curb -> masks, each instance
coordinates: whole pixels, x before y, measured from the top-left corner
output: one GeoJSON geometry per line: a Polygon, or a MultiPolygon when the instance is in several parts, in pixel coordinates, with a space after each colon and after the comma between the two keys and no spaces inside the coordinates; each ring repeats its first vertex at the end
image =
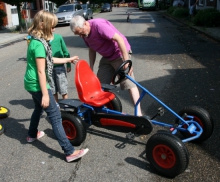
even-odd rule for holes
{"type": "Polygon", "coordinates": [[[198,31],[198,32],[203,34],[209,38],[219,43],[220,43],[220,38],[218,37],[217,37],[210,32],[203,30],[200,29],[204,27],[199,28],[194,26],[191,26],[185,23],[180,20],[169,15],[163,12],[161,12],[162,15],[167,18],[171,20],[177,21],[179,23],[183,24],[183,25],[188,27],[194,30],[198,31]]]}
{"type": "Polygon", "coordinates": [[[2,35],[0,31],[1,38],[0,41],[0,49],[2,48],[10,45],[21,41],[24,40],[24,39],[27,35],[27,33],[4,33],[3,31],[2,35]]]}
{"type": "Polygon", "coordinates": [[[5,42],[1,44],[0,45],[0,49],[4,47],[8,46],[15,43],[20,42],[24,40],[24,38],[20,38],[18,39],[13,40],[6,42],[5,42]]]}

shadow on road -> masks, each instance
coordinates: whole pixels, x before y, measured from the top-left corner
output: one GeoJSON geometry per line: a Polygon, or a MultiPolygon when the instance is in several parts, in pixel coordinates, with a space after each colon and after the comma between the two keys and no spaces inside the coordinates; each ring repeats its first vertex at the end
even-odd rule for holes
{"type": "MultiPolygon", "coordinates": [[[[30,119],[18,120],[14,118],[8,117],[2,122],[5,128],[5,130],[4,134],[8,137],[18,140],[22,145],[32,145],[39,149],[40,150],[50,155],[48,156],[50,157],[54,157],[59,158],[64,161],[64,157],[63,153],[61,153],[49,147],[45,144],[39,140],[36,141],[32,143],[27,143],[26,139],[28,130],[26,129],[22,123],[27,121],[30,119]]],[[[47,134],[45,135],[49,135],[49,137],[53,138],[52,136],[53,134],[51,129],[49,132],[49,128],[45,133],[47,134]]]]}

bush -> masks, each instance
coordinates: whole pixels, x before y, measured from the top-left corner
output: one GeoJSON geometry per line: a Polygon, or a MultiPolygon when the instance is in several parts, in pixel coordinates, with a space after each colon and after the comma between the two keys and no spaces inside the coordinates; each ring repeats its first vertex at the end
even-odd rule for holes
{"type": "Polygon", "coordinates": [[[172,14],[175,10],[176,9],[178,8],[176,7],[171,6],[172,7],[170,7],[167,9],[167,13],[172,14]]]}
{"type": "Polygon", "coordinates": [[[173,16],[179,18],[184,18],[189,16],[189,10],[186,8],[181,8],[183,7],[179,8],[176,8],[172,13],[173,16]]]}
{"type": "Polygon", "coordinates": [[[4,22],[3,23],[3,18],[7,16],[7,15],[4,11],[0,9],[0,29],[2,27],[4,22]]]}
{"type": "Polygon", "coordinates": [[[199,10],[194,19],[193,18],[193,23],[198,26],[202,26],[211,27],[216,26],[214,27],[220,26],[220,12],[218,10],[214,9],[206,9],[202,10],[199,10]]]}
{"type": "Polygon", "coordinates": [[[167,10],[169,7],[167,4],[161,1],[158,3],[158,5],[160,10],[167,10]]]}

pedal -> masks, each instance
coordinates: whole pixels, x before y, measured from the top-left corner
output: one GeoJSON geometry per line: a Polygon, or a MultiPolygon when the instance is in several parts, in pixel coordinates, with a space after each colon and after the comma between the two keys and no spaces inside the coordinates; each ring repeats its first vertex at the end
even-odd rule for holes
{"type": "Polygon", "coordinates": [[[165,108],[161,107],[159,108],[158,109],[157,114],[152,117],[151,120],[155,119],[157,116],[163,116],[164,114],[164,109],[165,108]]]}
{"type": "Polygon", "coordinates": [[[135,134],[130,132],[127,134],[126,133],[126,138],[130,140],[134,140],[135,136],[135,134]]]}
{"type": "Polygon", "coordinates": [[[158,108],[158,114],[157,112],[158,116],[163,116],[164,114],[164,109],[165,108],[162,107],[158,108]]]}

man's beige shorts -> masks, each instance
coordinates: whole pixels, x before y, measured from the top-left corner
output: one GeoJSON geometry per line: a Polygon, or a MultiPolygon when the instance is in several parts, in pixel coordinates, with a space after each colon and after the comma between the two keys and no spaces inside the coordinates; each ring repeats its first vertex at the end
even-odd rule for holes
{"type": "MultiPolygon", "coordinates": [[[[114,60],[109,60],[103,57],[102,57],[101,61],[100,59],[99,67],[97,75],[101,83],[103,83],[110,84],[112,80],[114,74],[116,70],[120,67],[123,62],[122,58],[118,58],[114,60]]],[[[136,87],[136,85],[128,79],[126,79],[120,83],[120,86],[122,90],[126,90],[130,89],[134,87],[136,87]]],[[[133,71],[131,76],[134,80],[135,79],[134,76],[133,71]]]]}

